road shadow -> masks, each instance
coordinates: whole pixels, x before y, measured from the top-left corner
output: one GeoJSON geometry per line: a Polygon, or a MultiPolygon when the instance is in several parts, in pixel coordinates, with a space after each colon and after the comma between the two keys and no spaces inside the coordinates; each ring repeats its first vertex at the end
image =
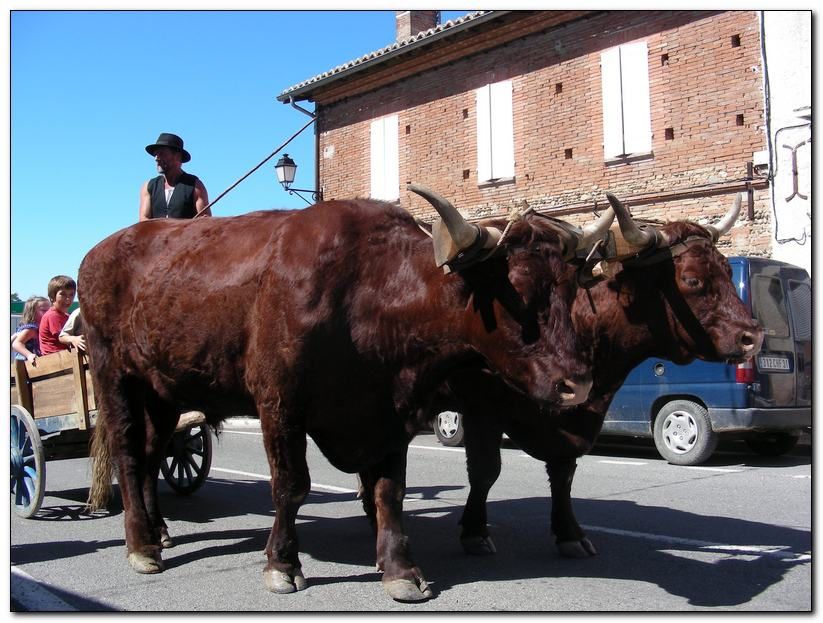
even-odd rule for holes
{"type": "Polygon", "coordinates": [[[62,612],[114,612],[118,610],[106,604],[79,594],[52,586],[44,587],[42,583],[33,578],[24,575],[12,573],[10,579],[10,612],[47,612],[51,613],[62,612]],[[58,598],[61,602],[55,601],[52,597],[58,598]],[[45,590],[47,597],[42,596],[45,590]]]}
{"type": "Polygon", "coordinates": [[[99,520],[122,512],[122,506],[117,495],[105,510],[90,512],[86,509],[86,502],[88,494],[88,487],[62,490],[48,491],[43,503],[35,515],[29,518],[30,521],[52,521],[56,522],[67,521],[75,522],[80,521],[99,520]],[[55,498],[69,503],[54,504],[55,498]]]}
{"type": "Polygon", "coordinates": [[[10,545],[10,564],[15,565],[24,565],[28,564],[82,556],[99,552],[114,547],[124,548],[125,544],[124,538],[107,540],[83,540],[61,539],[58,543],[52,542],[29,543],[10,545]]]}
{"type": "MultiPolygon", "coordinates": [[[[404,522],[415,560],[438,593],[473,582],[549,578],[621,579],[648,583],[688,600],[691,605],[703,607],[728,607],[744,604],[778,582],[794,567],[809,560],[796,554],[811,553],[811,532],[727,517],[705,516],[680,510],[617,500],[575,500],[578,520],[589,527],[589,535],[600,553],[593,558],[572,560],[559,557],[549,531],[550,501],[541,497],[489,502],[488,509],[489,523],[499,553],[487,557],[466,556],[459,542],[459,520],[462,508],[425,502],[437,499],[448,487],[411,487],[407,493],[416,500],[405,505],[404,522]],[[708,542],[724,544],[719,550],[707,546],[708,542]],[[647,539],[642,534],[662,536],[647,539]]],[[[314,492],[301,509],[298,518],[298,532],[305,565],[305,555],[323,561],[370,567],[375,563],[375,538],[354,494],[314,492]],[[343,516],[333,518],[322,514],[323,506],[331,502],[344,503],[343,516]]],[[[270,526],[252,530],[218,530],[174,537],[180,543],[206,543],[234,538],[231,544],[208,545],[177,557],[166,556],[167,565],[196,564],[213,556],[260,551],[262,563],[270,526]]],[[[219,514],[256,512],[273,516],[267,498],[269,491],[267,483],[234,482],[224,489],[219,514]]],[[[205,499],[191,498],[192,508],[179,499],[169,505],[168,514],[183,520],[192,512],[201,518],[217,510],[205,499]]],[[[378,574],[364,573],[352,578],[315,578],[306,570],[311,585],[342,581],[377,582],[378,574]]]]}
{"type": "MultiPolygon", "coordinates": [[[[593,558],[568,560],[558,556],[549,529],[550,498],[540,497],[493,501],[488,504],[489,525],[499,553],[486,557],[466,556],[459,543],[459,520],[463,509],[443,497],[457,487],[409,487],[404,520],[414,559],[438,595],[454,587],[479,582],[561,578],[624,580],[651,584],[698,607],[732,607],[744,604],[781,581],[792,568],[809,563],[809,558],[796,555],[811,552],[812,540],[810,531],[727,517],[707,516],[665,507],[640,505],[632,501],[575,499],[575,512],[600,553],[593,558]],[[708,547],[709,542],[724,544],[719,550],[708,547]]],[[[264,551],[274,516],[268,482],[213,479],[190,497],[161,492],[161,504],[168,522],[188,522],[201,525],[189,534],[181,524],[173,525],[172,536],[178,545],[194,545],[188,551],[169,549],[163,555],[168,568],[205,563],[209,558],[259,552],[261,571],[265,563],[264,551]],[[251,515],[260,515],[259,528],[229,529],[218,520],[251,515]]],[[[307,558],[373,569],[375,561],[375,541],[372,529],[353,493],[316,492],[312,492],[298,514],[298,533],[308,582],[315,585],[344,581],[367,582],[380,581],[377,573],[364,572],[352,577],[312,577],[307,558]]],[[[58,543],[12,545],[11,564],[24,564],[56,559],[83,555],[125,544],[122,538],[105,541],[62,540],[58,543]]]]}
{"type": "Polygon", "coordinates": [[[791,568],[808,562],[794,554],[811,552],[811,532],[730,518],[706,516],[669,508],[639,505],[631,501],[575,500],[575,511],[580,522],[592,527],[588,533],[598,550],[598,556],[584,559],[564,559],[557,554],[549,528],[550,503],[543,497],[490,502],[488,508],[489,523],[498,553],[491,556],[466,556],[458,542],[460,510],[454,509],[446,517],[428,518],[425,510],[410,511],[407,531],[418,552],[417,561],[431,576],[439,590],[444,591],[453,586],[478,581],[576,577],[590,579],[622,579],[656,585],[670,594],[684,597],[691,605],[706,607],[734,606],[746,603],[781,580],[791,568]],[[714,550],[706,542],[721,543],[726,547],[714,550]],[[642,538],[641,533],[666,536],[661,538],[642,538]],[[450,534],[444,539],[442,526],[445,522],[450,534]],[[748,548],[754,543],[762,552],[748,548]]]}

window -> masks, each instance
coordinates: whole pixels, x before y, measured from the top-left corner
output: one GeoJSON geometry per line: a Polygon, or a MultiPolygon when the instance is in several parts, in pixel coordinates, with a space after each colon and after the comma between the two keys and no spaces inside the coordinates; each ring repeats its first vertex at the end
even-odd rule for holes
{"type": "Polygon", "coordinates": [[[477,143],[478,165],[478,182],[481,183],[514,177],[514,146],[512,100],[512,81],[503,81],[482,87],[476,91],[477,103],[477,143]]]}
{"type": "Polygon", "coordinates": [[[752,280],[752,293],[753,315],[762,325],[767,336],[771,336],[784,338],[790,336],[788,316],[786,308],[784,291],[780,279],[776,277],[761,275],[755,275],[752,280]]]}
{"type": "Polygon", "coordinates": [[[372,121],[370,131],[370,165],[371,187],[370,196],[375,199],[394,201],[399,200],[399,153],[398,142],[399,124],[397,115],[392,115],[372,121]]]}
{"type": "Polygon", "coordinates": [[[619,46],[603,52],[601,58],[604,141],[604,156],[606,160],[621,159],[651,153],[652,147],[651,139],[650,100],[647,45],[644,41],[619,46]]]}
{"type": "Polygon", "coordinates": [[[795,340],[806,341],[812,339],[812,327],[811,323],[812,313],[812,297],[811,290],[808,284],[794,280],[788,280],[789,288],[788,298],[790,307],[795,340]]]}

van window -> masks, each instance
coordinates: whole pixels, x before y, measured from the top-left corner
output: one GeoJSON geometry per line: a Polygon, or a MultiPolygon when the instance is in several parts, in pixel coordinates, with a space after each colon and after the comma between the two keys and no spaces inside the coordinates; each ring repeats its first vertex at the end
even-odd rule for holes
{"type": "Polygon", "coordinates": [[[789,337],[789,330],[788,317],[783,288],[779,278],[762,275],[756,275],[752,280],[752,296],[753,316],[762,324],[766,335],[776,337],[789,337]]]}
{"type": "Polygon", "coordinates": [[[808,283],[793,280],[789,280],[788,284],[789,288],[789,299],[791,315],[794,329],[794,339],[802,341],[811,340],[811,290],[808,283]]]}

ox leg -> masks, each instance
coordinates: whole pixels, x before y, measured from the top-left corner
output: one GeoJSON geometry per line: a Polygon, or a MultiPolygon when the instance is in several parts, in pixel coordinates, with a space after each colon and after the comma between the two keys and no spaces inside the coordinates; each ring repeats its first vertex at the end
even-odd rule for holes
{"type": "Polygon", "coordinates": [[[160,509],[157,491],[161,463],[165,460],[166,448],[174,432],[179,415],[179,411],[162,402],[154,395],[149,395],[147,399],[145,420],[146,426],[146,467],[147,471],[143,486],[143,494],[150,521],[154,531],[154,537],[162,548],[170,548],[174,545],[160,509]]]}
{"type": "Polygon", "coordinates": [[[500,445],[503,433],[489,421],[476,419],[472,417],[464,417],[463,421],[465,433],[464,441],[470,490],[461,520],[461,543],[467,554],[484,555],[496,553],[496,548],[488,532],[487,521],[487,500],[489,491],[500,475],[501,467],[500,445]]]}
{"type": "Polygon", "coordinates": [[[547,461],[546,466],[550,482],[552,499],[551,523],[552,531],[556,538],[556,545],[561,555],[570,558],[583,558],[596,555],[596,549],[578,524],[572,508],[571,489],[576,467],[576,459],[561,458],[547,461]]]}
{"type": "Polygon", "coordinates": [[[264,570],[264,583],[269,590],[276,593],[290,593],[307,588],[298,555],[299,545],[295,523],[298,511],[310,491],[310,479],[306,456],[306,432],[276,425],[271,417],[263,417],[261,421],[267,454],[272,477],[272,493],[275,511],[275,520],[265,550],[268,562],[264,570]]]}
{"type": "MultiPolygon", "coordinates": [[[[144,494],[144,485],[149,474],[146,461],[146,419],[144,413],[145,387],[131,379],[120,377],[102,380],[98,385],[112,390],[97,394],[98,408],[106,413],[108,433],[107,440],[110,455],[115,466],[123,504],[126,544],[130,566],[138,573],[157,573],[164,570],[160,552],[161,548],[147,510],[144,494]]],[[[97,372],[101,374],[113,373],[109,368],[97,372]]]]}
{"type": "Polygon", "coordinates": [[[377,511],[374,497],[376,481],[377,476],[371,470],[363,470],[358,473],[358,489],[357,496],[361,501],[365,513],[375,534],[377,530],[377,511]]]}
{"type": "Polygon", "coordinates": [[[377,569],[383,572],[382,584],[384,589],[393,599],[406,602],[423,600],[432,597],[432,592],[418,567],[413,562],[407,537],[404,533],[402,523],[403,500],[405,493],[406,461],[406,451],[389,455],[370,471],[374,482],[374,501],[377,531],[376,543],[377,569]]]}

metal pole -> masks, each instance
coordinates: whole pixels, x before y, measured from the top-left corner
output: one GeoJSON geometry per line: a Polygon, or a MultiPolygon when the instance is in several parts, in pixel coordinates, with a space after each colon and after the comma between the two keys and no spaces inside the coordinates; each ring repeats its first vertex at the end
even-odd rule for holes
{"type": "Polygon", "coordinates": [[[312,118],[299,130],[258,164],[229,187],[225,190],[214,200],[196,214],[194,218],[199,217],[230,191],[283,149],[295,138],[300,134],[316,120],[312,118]]]}

